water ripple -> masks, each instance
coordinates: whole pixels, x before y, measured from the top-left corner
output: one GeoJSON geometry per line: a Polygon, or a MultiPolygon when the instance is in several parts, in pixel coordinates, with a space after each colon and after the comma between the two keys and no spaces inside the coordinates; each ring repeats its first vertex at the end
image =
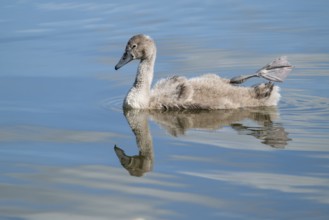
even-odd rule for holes
{"type": "Polygon", "coordinates": [[[101,102],[101,105],[104,109],[113,111],[120,112],[122,111],[122,103],[124,99],[124,97],[122,96],[114,96],[106,99],[101,102]]]}
{"type": "Polygon", "coordinates": [[[327,120],[329,117],[329,99],[324,97],[309,95],[306,94],[302,91],[291,91],[288,96],[284,96],[284,98],[280,104],[280,110],[281,118],[290,135],[293,140],[290,145],[290,149],[300,150],[307,151],[319,151],[328,152],[329,149],[327,144],[329,140],[328,135],[329,127],[327,120]]]}
{"type": "Polygon", "coordinates": [[[329,113],[329,99],[324,97],[315,96],[303,94],[302,92],[295,91],[297,92],[293,92],[289,93],[289,96],[285,97],[280,104],[280,109],[281,113],[287,114],[289,115],[293,115],[301,118],[302,115],[307,115],[310,117],[314,118],[314,119],[319,117],[323,118],[328,117],[329,113]]]}

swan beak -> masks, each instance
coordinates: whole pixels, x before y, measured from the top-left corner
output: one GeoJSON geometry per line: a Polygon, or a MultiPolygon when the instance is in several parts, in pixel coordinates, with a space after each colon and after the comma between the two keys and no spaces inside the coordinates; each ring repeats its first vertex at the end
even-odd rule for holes
{"type": "Polygon", "coordinates": [[[115,67],[115,70],[117,70],[126,64],[133,60],[133,56],[128,52],[125,52],[115,67]]]}

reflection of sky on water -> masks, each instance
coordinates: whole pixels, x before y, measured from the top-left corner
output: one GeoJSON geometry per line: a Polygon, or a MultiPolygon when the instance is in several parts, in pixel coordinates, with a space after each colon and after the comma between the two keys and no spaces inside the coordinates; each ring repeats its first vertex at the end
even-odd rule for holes
{"type": "Polygon", "coordinates": [[[328,128],[327,121],[329,109],[328,90],[328,50],[328,3],[324,1],[279,1],[265,2],[256,0],[248,1],[168,1],[164,2],[132,1],[109,2],[105,1],[3,1],[0,10],[0,119],[0,199],[0,218],[45,219],[200,219],[284,219],[289,217],[306,219],[328,219],[328,128]],[[282,91],[282,98],[272,125],[283,128],[287,132],[289,140],[284,149],[274,149],[263,143],[261,137],[240,129],[244,126],[258,129],[259,125],[247,119],[237,121],[242,127],[233,127],[228,123],[211,129],[193,128],[169,131],[164,125],[165,120],[149,120],[154,146],[154,170],[141,178],[131,177],[120,165],[113,151],[114,144],[121,145],[129,156],[138,153],[134,137],[121,111],[122,100],[132,82],[136,67],[136,63],[126,67],[119,72],[114,72],[113,67],[122,54],[123,48],[129,37],[137,33],[147,33],[157,41],[158,53],[155,79],[175,74],[194,75],[202,73],[214,72],[226,77],[253,72],[279,55],[288,55],[290,61],[296,67],[284,84],[280,84],[282,91]],[[172,137],[173,131],[178,131],[179,137],[172,137]]]}
{"type": "Polygon", "coordinates": [[[252,64],[250,71],[272,60],[275,55],[288,54],[295,65],[304,63],[305,59],[309,60],[308,56],[317,57],[321,56],[328,57],[326,22],[328,18],[328,14],[325,8],[326,3],[283,1],[279,1],[268,3],[253,1],[247,4],[242,1],[211,1],[206,3],[185,1],[173,1],[164,3],[143,1],[108,3],[103,1],[90,3],[85,1],[73,2],[59,1],[53,2],[35,1],[31,2],[27,1],[17,2],[11,1],[3,4],[1,11],[1,33],[0,42],[2,46],[1,56],[7,57],[0,63],[4,71],[2,75],[34,75],[53,76],[82,75],[87,76],[96,72],[108,72],[108,66],[96,65],[92,62],[84,64],[91,59],[98,59],[97,54],[103,53],[111,64],[115,63],[127,38],[133,34],[142,32],[147,33],[154,37],[159,43],[158,72],[166,72],[176,70],[184,73],[206,71],[222,72],[230,69],[237,70],[241,64],[245,68],[252,64]],[[26,71],[28,66],[33,72],[26,71]],[[56,71],[60,63],[60,72],[56,71]],[[304,52],[309,52],[306,59],[304,52]]]}
{"type": "MultiPolygon", "coordinates": [[[[240,219],[252,213],[255,218],[261,218],[269,214],[274,218],[283,218],[286,213],[275,213],[276,208],[281,206],[278,201],[284,201],[287,194],[294,194],[307,200],[313,200],[319,202],[318,211],[323,212],[325,208],[321,203],[328,204],[327,194],[323,194],[323,189],[328,188],[328,179],[318,176],[301,176],[251,172],[211,172],[207,173],[185,172],[177,171],[184,175],[209,179],[217,182],[216,187],[221,195],[206,195],[208,190],[200,185],[198,191],[191,193],[185,190],[192,187],[190,183],[180,183],[176,176],[164,174],[154,174],[144,178],[134,178],[124,174],[120,169],[101,166],[83,166],[79,167],[58,168],[46,167],[20,167],[32,171],[23,173],[17,172],[9,175],[10,178],[25,182],[33,182],[33,185],[19,183],[1,186],[1,201],[8,201],[2,205],[0,210],[28,219],[52,219],[56,218],[67,219],[159,219],[178,218],[193,214],[195,210],[189,210],[189,214],[169,208],[173,205],[180,206],[183,211],[186,207],[192,207],[196,210],[214,208],[218,210],[213,217],[235,216],[240,219]],[[231,191],[225,182],[229,183],[231,188],[236,189],[234,196],[240,199],[233,199],[226,193],[231,191]],[[259,198],[249,205],[248,198],[252,195],[259,198]],[[39,212],[40,204],[44,212],[39,212]],[[242,190],[240,185],[249,190],[242,190]],[[255,207],[259,208],[255,214],[255,207]],[[267,207],[264,211],[261,207],[267,207]],[[267,199],[266,195],[271,197],[267,199]]],[[[295,217],[309,217],[313,215],[304,210],[293,213],[295,217]]]]}
{"type": "MultiPolygon", "coordinates": [[[[183,200],[193,199],[194,195],[179,193],[175,195],[169,192],[159,189],[152,188],[148,189],[150,196],[157,198],[150,203],[148,198],[139,198],[138,201],[132,199],[130,194],[140,195],[145,193],[147,195],[147,189],[143,187],[133,186],[129,186],[129,177],[123,174],[117,169],[112,169],[108,167],[93,166],[83,167],[59,169],[40,167],[38,174],[14,174],[12,178],[17,178],[26,181],[34,181],[35,185],[16,185],[2,186],[1,194],[1,198],[10,201],[20,201],[20,203],[16,204],[16,208],[12,209],[10,203],[8,207],[5,204],[0,208],[8,213],[8,209],[17,216],[21,216],[27,219],[125,219],[138,218],[140,214],[141,218],[154,219],[163,219],[159,216],[175,214],[169,211],[156,207],[162,203],[156,199],[169,199],[168,196],[173,196],[172,201],[176,198],[183,200]],[[44,211],[39,213],[40,204],[42,204],[44,211]],[[70,189],[70,185],[75,188],[70,189]],[[47,189],[51,186],[52,190],[47,189]]],[[[168,177],[164,176],[158,176],[162,182],[150,179],[140,179],[140,184],[156,185],[159,184],[166,187],[175,187],[175,185],[169,182],[165,182],[168,177]]]]}
{"type": "MultiPolygon", "coordinates": [[[[218,208],[229,205],[224,201],[219,198],[211,197],[196,193],[185,192],[184,188],[189,185],[173,182],[177,178],[175,176],[160,174],[155,174],[148,178],[132,179],[128,176],[122,173],[120,169],[101,166],[84,166],[82,167],[67,168],[35,167],[25,167],[29,169],[37,169],[38,173],[10,174],[11,178],[18,179],[22,181],[34,181],[34,185],[2,185],[1,197],[3,200],[20,201],[17,205],[18,206],[10,211],[17,216],[23,216],[29,219],[42,219],[46,218],[50,219],[57,218],[84,219],[85,216],[90,216],[85,219],[136,219],[140,216],[141,219],[168,219],[162,216],[179,216],[185,214],[167,209],[173,204],[191,204],[195,206],[218,208]],[[41,203],[45,210],[43,213],[38,213],[41,203]],[[51,185],[51,191],[47,190],[51,185]],[[55,207],[60,208],[57,212],[55,207]],[[27,206],[29,209],[25,210],[27,206]]],[[[11,203],[8,208],[5,203],[0,209],[3,210],[11,209],[11,203]]]]}
{"type": "Polygon", "coordinates": [[[73,130],[57,129],[53,129],[45,127],[21,126],[12,127],[0,128],[0,142],[11,142],[15,141],[34,142],[62,142],[67,143],[67,142],[71,143],[78,142],[78,143],[91,142],[91,143],[96,142],[105,141],[110,139],[119,135],[115,133],[97,131],[73,130]]]}
{"type": "Polygon", "coordinates": [[[237,172],[231,172],[209,173],[202,173],[204,174],[189,172],[181,172],[187,175],[197,176],[198,177],[207,178],[219,181],[225,181],[230,182],[237,185],[241,184],[250,187],[254,187],[263,190],[274,190],[286,193],[298,193],[308,199],[313,199],[318,202],[328,204],[329,202],[328,195],[329,191],[325,191],[325,194],[323,194],[323,188],[328,188],[329,180],[320,176],[302,176],[282,174],[267,173],[237,172]]]}

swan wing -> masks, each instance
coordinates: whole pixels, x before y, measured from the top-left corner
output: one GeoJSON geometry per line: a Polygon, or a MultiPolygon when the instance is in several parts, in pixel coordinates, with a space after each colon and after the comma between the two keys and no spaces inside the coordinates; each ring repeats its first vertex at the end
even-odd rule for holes
{"type": "Polygon", "coordinates": [[[172,101],[178,101],[183,102],[190,99],[193,95],[193,90],[191,85],[186,77],[176,76],[174,76],[169,78],[160,80],[154,87],[151,93],[153,96],[157,96],[158,98],[166,100],[168,99],[172,101]]]}
{"type": "Polygon", "coordinates": [[[187,103],[191,101],[193,94],[193,87],[189,81],[186,77],[178,76],[174,76],[168,78],[159,80],[155,85],[151,92],[151,98],[150,100],[152,108],[158,108],[173,109],[180,108],[187,103]]]}

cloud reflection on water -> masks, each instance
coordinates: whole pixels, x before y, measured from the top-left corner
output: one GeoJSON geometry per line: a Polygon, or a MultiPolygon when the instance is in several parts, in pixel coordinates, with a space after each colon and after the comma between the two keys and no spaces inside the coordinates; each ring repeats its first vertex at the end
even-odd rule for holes
{"type": "Polygon", "coordinates": [[[45,127],[33,126],[13,126],[11,127],[0,127],[0,142],[6,142],[15,141],[13,142],[21,141],[28,142],[26,141],[37,142],[44,142],[42,141],[51,142],[63,142],[67,143],[78,142],[78,143],[89,142],[95,143],[96,142],[107,141],[115,137],[123,136],[115,133],[107,132],[96,131],[70,130],[50,128],[45,127]]]}
{"type": "Polygon", "coordinates": [[[0,211],[2,216],[13,216],[26,219],[94,219],[98,220],[107,219],[167,219],[168,216],[175,216],[183,214],[161,207],[165,204],[176,203],[191,203],[200,206],[219,208],[226,203],[217,198],[210,197],[195,193],[186,192],[182,192],[185,186],[177,183],[172,180],[177,178],[171,175],[155,174],[147,178],[132,179],[128,176],[121,172],[121,169],[104,166],[90,166],[92,165],[68,168],[42,167],[35,167],[29,166],[30,169],[37,169],[38,173],[21,173],[7,174],[21,182],[33,181],[34,185],[28,184],[0,184],[0,192],[2,204],[0,211]],[[43,207],[42,212],[39,211],[41,205],[43,207]]]}
{"type": "Polygon", "coordinates": [[[229,182],[233,184],[256,188],[262,190],[272,190],[279,191],[285,193],[296,193],[300,194],[303,198],[315,200],[320,203],[329,204],[329,181],[327,176],[316,175],[301,175],[303,176],[285,174],[273,173],[249,172],[241,172],[237,171],[227,172],[208,172],[201,173],[189,172],[181,171],[180,173],[193,176],[221,181],[229,182]]]}

